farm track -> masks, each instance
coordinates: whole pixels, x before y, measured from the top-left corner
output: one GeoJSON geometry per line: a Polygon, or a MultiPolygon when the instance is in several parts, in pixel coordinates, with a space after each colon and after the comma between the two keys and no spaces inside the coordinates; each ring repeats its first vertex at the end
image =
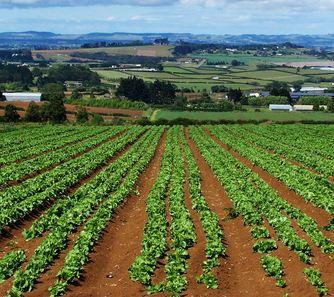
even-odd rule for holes
{"type": "Polygon", "coordinates": [[[129,277],[128,270],[135,258],[140,253],[141,247],[141,241],[146,220],[145,207],[146,209],[146,198],[152,187],[158,175],[165,146],[166,136],[166,132],[164,132],[154,157],[146,169],[140,176],[137,185],[139,195],[134,194],[127,198],[116,214],[113,220],[109,225],[102,238],[91,255],[91,261],[87,264],[80,287],[73,285],[69,287],[69,291],[66,296],[137,296],[146,295],[145,288],[136,282],[131,281],[129,277]],[[112,272],[112,278],[106,277],[112,272]],[[129,240],[131,238],[136,240],[129,240]]]}
{"type": "Polygon", "coordinates": [[[249,229],[243,225],[243,221],[241,217],[231,220],[224,220],[228,214],[224,209],[232,207],[232,203],[224,189],[203,157],[195,144],[190,138],[187,129],[186,134],[187,140],[199,166],[202,178],[202,191],[212,211],[215,211],[221,219],[221,226],[224,232],[224,243],[227,248],[227,256],[222,262],[220,267],[216,270],[219,286],[218,290],[209,291],[207,296],[241,296],[247,296],[256,297],[258,292],[266,292],[267,296],[282,296],[282,291],[274,285],[274,281],[265,275],[260,264],[260,255],[252,252],[252,248],[254,241],[251,237],[249,229]],[[249,266],[249,270],[244,268],[249,266]]]}
{"type": "MultiPolygon", "coordinates": [[[[46,172],[50,171],[55,168],[62,164],[75,159],[109,142],[114,140],[123,135],[126,131],[125,129],[124,131],[120,131],[118,134],[108,138],[108,139],[102,141],[97,144],[90,147],[81,152],[71,156],[71,157],[65,159],[60,162],[55,163],[40,170],[34,171],[34,172],[27,175],[26,175],[18,180],[12,180],[10,181],[6,184],[1,186],[0,189],[4,189],[12,186],[16,186],[20,184],[29,179],[33,178],[46,172]]],[[[97,134],[84,139],[81,139],[71,144],[74,145],[84,140],[87,140],[95,137],[96,136],[102,134],[100,133],[97,134]]]]}
{"type": "MultiPolygon", "coordinates": [[[[294,191],[289,189],[284,183],[280,181],[276,178],[272,176],[263,169],[255,165],[249,160],[238,153],[230,147],[222,142],[217,138],[210,133],[210,131],[206,130],[206,133],[217,143],[224,149],[226,150],[234,157],[257,174],[269,185],[278,192],[278,194],[292,205],[297,208],[301,210],[306,214],[316,220],[319,226],[326,226],[331,218],[331,215],[323,209],[318,208],[312,204],[306,202],[304,198],[299,195],[294,191]]],[[[330,232],[326,232],[326,235],[329,235],[334,240],[334,235],[330,232]]]]}

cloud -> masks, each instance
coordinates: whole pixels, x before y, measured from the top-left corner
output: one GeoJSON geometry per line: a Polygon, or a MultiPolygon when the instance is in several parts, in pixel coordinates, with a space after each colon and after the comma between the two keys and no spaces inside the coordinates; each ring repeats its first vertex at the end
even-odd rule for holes
{"type": "Polygon", "coordinates": [[[262,10],[270,9],[278,11],[283,10],[300,11],[304,12],[308,10],[314,11],[329,10],[334,9],[334,0],[298,0],[300,1],[292,0],[0,0],[0,8],[19,8],[54,7],[88,6],[101,5],[123,5],[149,7],[165,6],[169,6],[177,4],[181,6],[189,8],[192,7],[200,7],[224,9],[235,8],[241,9],[239,12],[247,12],[248,9],[264,9],[262,10]]]}
{"type": "Polygon", "coordinates": [[[171,5],[178,2],[178,0],[0,0],[0,8],[18,8],[41,7],[55,7],[78,6],[106,5],[121,5],[144,6],[160,6],[171,5]]]}

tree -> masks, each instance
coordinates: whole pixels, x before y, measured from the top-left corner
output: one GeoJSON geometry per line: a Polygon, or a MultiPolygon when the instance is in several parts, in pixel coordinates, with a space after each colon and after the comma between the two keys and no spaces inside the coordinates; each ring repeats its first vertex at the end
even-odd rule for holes
{"type": "Polygon", "coordinates": [[[149,84],[148,86],[149,94],[148,92],[149,97],[145,99],[148,104],[149,103],[160,105],[169,105],[174,104],[176,95],[176,87],[169,82],[162,81],[158,80],[155,80],[153,84],[149,84]]]}
{"type": "Polygon", "coordinates": [[[143,80],[134,76],[133,77],[125,78],[121,79],[120,84],[115,94],[119,97],[125,97],[129,99],[130,100],[140,100],[146,102],[149,97],[149,91],[148,87],[143,80]]]}
{"type": "Polygon", "coordinates": [[[24,117],[25,121],[32,122],[40,122],[42,119],[41,115],[40,108],[36,103],[32,102],[31,102],[28,107],[24,117]]]}
{"type": "Polygon", "coordinates": [[[297,81],[293,83],[292,86],[295,91],[299,92],[301,89],[303,85],[303,81],[297,81]]]}
{"type": "Polygon", "coordinates": [[[54,100],[63,99],[65,98],[64,90],[64,86],[62,84],[54,83],[48,83],[43,86],[41,90],[42,94],[42,101],[50,101],[54,100]]]}
{"type": "Polygon", "coordinates": [[[50,120],[51,116],[51,111],[50,104],[49,102],[45,102],[40,108],[40,113],[41,121],[46,122],[50,120]]]}
{"type": "Polygon", "coordinates": [[[64,89],[63,85],[54,83],[50,83],[45,85],[42,89],[42,100],[46,101],[50,104],[46,104],[43,108],[43,116],[44,120],[50,121],[54,123],[63,123],[66,119],[66,112],[63,99],[65,98],[64,89]]]}
{"type": "Polygon", "coordinates": [[[239,89],[229,89],[228,93],[227,95],[229,100],[233,102],[235,104],[236,104],[241,101],[243,96],[243,92],[239,89]]]}
{"type": "Polygon", "coordinates": [[[49,111],[50,121],[54,123],[62,123],[66,121],[66,112],[64,104],[63,99],[57,99],[50,101],[49,107],[49,111]]]}
{"type": "Polygon", "coordinates": [[[202,90],[199,100],[202,103],[210,103],[212,101],[210,96],[206,89],[202,90]]]}
{"type": "Polygon", "coordinates": [[[164,70],[164,67],[161,63],[157,65],[157,70],[161,72],[164,70]]]}
{"type": "Polygon", "coordinates": [[[187,102],[187,97],[183,96],[177,96],[175,100],[175,106],[182,108],[184,108],[186,106],[187,102]]]}
{"type": "Polygon", "coordinates": [[[79,89],[74,89],[71,96],[71,99],[77,100],[82,98],[82,94],[77,90],[79,89]]]}
{"type": "Polygon", "coordinates": [[[18,122],[20,120],[20,116],[17,111],[17,108],[14,106],[10,104],[6,106],[5,109],[4,121],[7,122],[18,122]]]}
{"type": "Polygon", "coordinates": [[[82,124],[87,123],[89,119],[89,115],[86,108],[82,107],[79,107],[79,108],[76,114],[76,122],[82,124]]]}
{"type": "Polygon", "coordinates": [[[241,64],[241,62],[235,59],[231,61],[231,65],[237,67],[235,66],[240,66],[241,64]]]}
{"type": "Polygon", "coordinates": [[[6,101],[6,98],[3,94],[1,90],[0,91],[0,101],[6,101]]]}
{"type": "Polygon", "coordinates": [[[33,77],[37,78],[41,78],[43,76],[43,72],[37,67],[34,67],[31,72],[32,72],[33,77]]]}
{"type": "Polygon", "coordinates": [[[332,97],[331,101],[330,99],[327,106],[327,110],[332,113],[334,112],[334,100],[332,97]]]}

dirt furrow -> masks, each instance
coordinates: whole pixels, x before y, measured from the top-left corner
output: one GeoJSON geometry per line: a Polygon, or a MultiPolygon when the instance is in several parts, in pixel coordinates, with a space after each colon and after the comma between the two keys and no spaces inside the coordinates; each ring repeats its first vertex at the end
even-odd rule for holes
{"type": "Polygon", "coordinates": [[[185,168],[185,182],[184,187],[185,199],[185,203],[190,213],[194,225],[197,238],[194,247],[189,250],[189,254],[190,258],[188,262],[189,267],[186,274],[188,282],[189,282],[188,287],[185,293],[188,296],[206,296],[209,291],[204,285],[199,285],[196,280],[196,277],[200,276],[203,271],[202,267],[203,263],[206,259],[205,251],[206,245],[206,237],[202,225],[199,214],[192,208],[192,203],[190,194],[189,183],[189,172],[188,165],[186,161],[185,156],[183,156],[184,160],[185,168]]]}
{"type": "Polygon", "coordinates": [[[27,175],[26,175],[18,180],[14,180],[10,181],[5,185],[0,188],[3,189],[7,188],[11,186],[16,186],[20,184],[29,179],[33,178],[46,172],[50,171],[55,168],[62,164],[70,161],[80,157],[81,156],[99,147],[108,142],[112,141],[121,136],[126,132],[122,131],[107,139],[102,141],[99,143],[88,148],[83,151],[72,156],[60,162],[55,163],[49,166],[39,170],[34,171],[34,172],[27,175]]]}
{"type": "Polygon", "coordinates": [[[71,286],[67,296],[138,296],[145,295],[145,288],[138,283],[131,281],[129,277],[128,270],[137,255],[139,255],[141,250],[141,244],[146,218],[145,207],[146,209],[146,199],[159,173],[161,161],[165,145],[166,137],[166,132],[159,143],[157,151],[153,159],[145,171],[141,174],[137,184],[139,191],[139,195],[134,194],[127,198],[123,205],[119,209],[113,221],[109,225],[103,237],[91,255],[91,259],[90,263],[86,265],[82,281],[76,285],[71,286]]]}
{"type": "MultiPolygon", "coordinates": [[[[266,296],[282,296],[282,290],[276,287],[273,280],[266,276],[260,264],[260,255],[253,253],[252,248],[254,241],[251,236],[249,228],[243,225],[243,221],[241,217],[229,220],[224,220],[228,214],[226,210],[233,206],[224,189],[203,157],[193,141],[189,138],[188,131],[186,131],[186,136],[201,172],[202,180],[202,192],[206,199],[211,209],[216,212],[221,219],[221,226],[224,232],[224,242],[227,249],[227,257],[222,261],[221,266],[217,269],[217,273],[219,284],[219,289],[210,291],[205,296],[210,296],[214,297],[219,296],[258,297],[260,292],[266,292],[266,296]]],[[[195,293],[193,296],[202,296],[195,293]]]]}
{"type": "MultiPolygon", "coordinates": [[[[0,238],[0,251],[1,256],[8,252],[14,248],[19,248],[27,250],[27,253],[30,254],[30,243],[38,239],[26,242],[22,235],[22,231],[30,228],[34,221],[38,219],[42,214],[46,212],[48,208],[52,206],[56,200],[55,199],[44,205],[44,206],[34,210],[33,212],[23,218],[14,225],[6,228],[6,229],[0,238]]],[[[81,186],[93,179],[96,175],[109,166],[118,158],[121,156],[131,148],[133,144],[128,144],[123,151],[117,153],[112,157],[106,161],[104,165],[94,169],[89,175],[79,181],[74,185],[67,190],[64,196],[71,195],[77,191],[81,186]]],[[[30,259],[29,255],[27,258],[30,259]]]]}
{"type": "Polygon", "coordinates": [[[270,186],[277,191],[278,194],[292,205],[302,211],[309,216],[316,220],[319,226],[326,226],[331,218],[331,215],[324,210],[317,207],[306,201],[303,197],[299,195],[294,191],[289,189],[285,184],[269,174],[268,172],[261,168],[255,165],[249,160],[238,153],[214,136],[207,130],[207,134],[217,143],[239,161],[252,170],[270,186]]]}

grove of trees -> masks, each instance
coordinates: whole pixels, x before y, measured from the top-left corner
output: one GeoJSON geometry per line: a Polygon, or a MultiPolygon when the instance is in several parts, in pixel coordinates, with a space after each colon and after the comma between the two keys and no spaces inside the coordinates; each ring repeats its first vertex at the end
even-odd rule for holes
{"type": "Polygon", "coordinates": [[[121,79],[120,84],[116,92],[117,96],[126,98],[133,101],[142,101],[149,104],[160,105],[169,105],[175,103],[176,93],[177,87],[169,82],[157,80],[152,83],[146,82],[142,79],[133,76],[128,78],[121,79]]]}

